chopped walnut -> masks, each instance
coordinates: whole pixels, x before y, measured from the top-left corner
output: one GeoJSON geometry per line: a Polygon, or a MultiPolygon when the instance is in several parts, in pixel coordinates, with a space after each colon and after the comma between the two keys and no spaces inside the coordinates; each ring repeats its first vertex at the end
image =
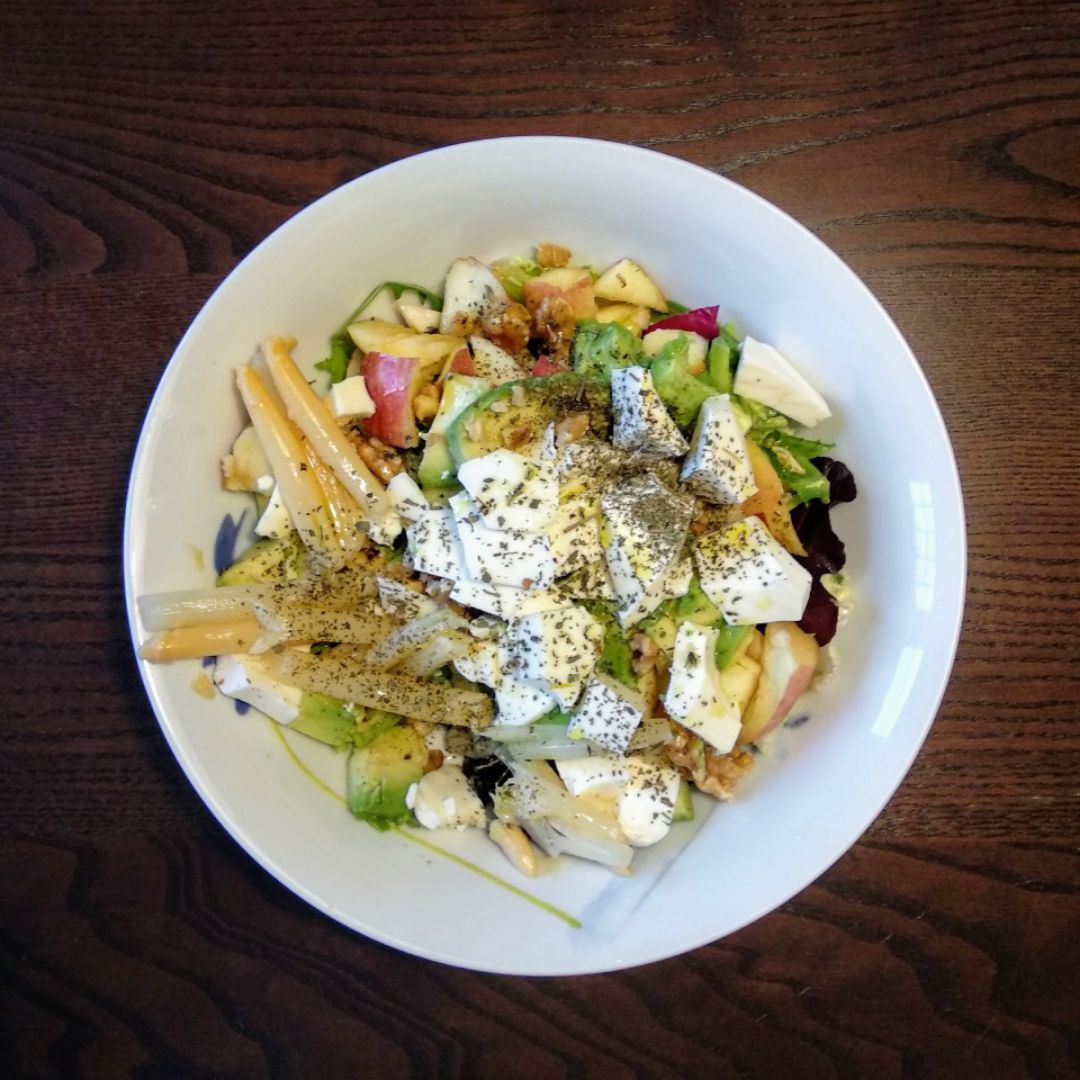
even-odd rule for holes
{"type": "Polygon", "coordinates": [[[489,313],[483,320],[481,331],[484,336],[516,357],[524,353],[530,334],[530,314],[527,308],[518,303],[512,302],[502,311],[489,313]]]}
{"type": "Polygon", "coordinates": [[[589,416],[587,412],[575,412],[568,415],[556,424],[555,432],[557,449],[561,449],[585,435],[589,428],[589,416]]]}
{"type": "Polygon", "coordinates": [[[544,268],[555,268],[568,266],[571,258],[571,251],[564,246],[550,242],[542,242],[537,245],[536,252],[536,262],[544,268]]]}
{"type": "Polygon", "coordinates": [[[415,417],[422,421],[432,419],[437,413],[441,398],[442,382],[431,382],[422,387],[413,399],[412,405],[415,417]]]}
{"type": "Polygon", "coordinates": [[[368,437],[356,428],[348,427],[345,432],[349,440],[356,449],[361,459],[383,484],[387,484],[396,475],[404,471],[404,464],[395,450],[387,446],[377,439],[368,437]]]}
{"type": "Polygon", "coordinates": [[[533,326],[534,336],[542,342],[551,362],[557,366],[567,366],[577,322],[573,309],[568,301],[562,296],[553,294],[541,296],[533,309],[533,326]]]}
{"type": "Polygon", "coordinates": [[[636,675],[643,675],[653,669],[658,652],[657,644],[649,634],[639,633],[634,635],[630,642],[633,655],[632,668],[636,675]]]}
{"type": "Polygon", "coordinates": [[[754,759],[748,751],[737,748],[725,754],[717,753],[698,737],[673,721],[674,740],[665,747],[669,760],[681,771],[689,777],[700,790],[720,800],[730,799],[739,780],[753,765],[754,759]]]}
{"type": "Polygon", "coordinates": [[[437,749],[429,749],[427,758],[424,764],[424,772],[426,773],[435,771],[441,767],[444,761],[444,755],[442,751],[437,749]]]}

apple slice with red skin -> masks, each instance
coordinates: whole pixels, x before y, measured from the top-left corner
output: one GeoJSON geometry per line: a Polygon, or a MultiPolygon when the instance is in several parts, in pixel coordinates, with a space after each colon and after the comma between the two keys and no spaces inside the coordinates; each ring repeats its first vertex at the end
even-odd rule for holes
{"type": "Polygon", "coordinates": [[[775,729],[787,716],[798,698],[809,686],[815,672],[820,650],[816,639],[791,622],[777,622],[766,625],[761,663],[762,669],[755,692],[744,714],[739,743],[745,744],[754,742],[775,729]]]}
{"type": "Polygon", "coordinates": [[[395,448],[411,448],[420,444],[412,402],[423,381],[421,363],[415,358],[403,358],[380,352],[367,352],[363,362],[363,373],[367,389],[375,405],[375,413],[361,423],[365,434],[395,448]]]}

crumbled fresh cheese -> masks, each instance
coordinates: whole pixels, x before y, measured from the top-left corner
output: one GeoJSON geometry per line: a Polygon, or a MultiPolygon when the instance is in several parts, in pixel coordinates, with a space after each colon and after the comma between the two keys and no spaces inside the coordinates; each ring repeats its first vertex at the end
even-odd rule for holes
{"type": "Polygon", "coordinates": [[[590,675],[600,654],[603,638],[603,629],[600,623],[582,607],[570,607],[561,610],[541,612],[523,617],[508,626],[503,642],[506,652],[504,671],[511,672],[514,679],[535,680],[553,687],[570,687],[582,682],[590,675]]]}
{"type": "Polygon", "coordinates": [[[594,675],[587,685],[578,707],[568,727],[568,734],[575,738],[583,738],[616,754],[625,753],[635,732],[643,720],[646,711],[644,697],[604,675],[594,675]]]}
{"type": "Polygon", "coordinates": [[[680,785],[679,773],[676,768],[657,756],[632,755],[626,759],[627,780],[618,800],[617,818],[620,828],[629,843],[636,847],[650,846],[662,840],[670,829],[680,785]]]}
{"type": "Polygon", "coordinates": [[[641,620],[661,602],[670,568],[680,555],[694,508],[694,499],[669,491],[652,473],[646,473],[610,486],[600,498],[607,536],[603,536],[606,560],[614,588],[619,600],[619,621],[625,628],[641,620]]]}
{"type": "Polygon", "coordinates": [[[534,587],[544,588],[554,581],[554,563],[548,538],[544,534],[490,528],[485,525],[477,505],[467,493],[461,491],[449,500],[463,554],[468,578],[486,584],[507,585],[526,589],[534,587]]]}
{"type": "Polygon", "coordinates": [[[612,443],[617,449],[645,451],[663,456],[677,457],[686,453],[688,448],[686,441],[654,387],[651,372],[644,367],[632,366],[613,370],[611,374],[612,403],[614,418],[612,443]]]}
{"type": "Polygon", "coordinates": [[[721,611],[727,624],[740,625],[779,621],[797,621],[802,618],[809,597],[812,580],[810,573],[772,536],[757,517],[749,517],[724,529],[706,533],[694,541],[694,559],[702,589],[708,597],[721,611]]]}
{"type": "Polygon", "coordinates": [[[277,681],[268,674],[265,663],[257,656],[245,654],[219,656],[216,661],[214,677],[214,683],[223,694],[244,702],[259,710],[280,724],[289,724],[298,718],[303,693],[300,689],[277,681]]]}
{"type": "Polygon", "coordinates": [[[812,427],[831,416],[831,412],[824,399],[779,351],[769,345],[747,336],[742,344],[740,357],[733,384],[734,393],[766,405],[790,417],[806,427],[812,427]]]}
{"type": "Polygon", "coordinates": [[[420,617],[429,615],[438,610],[439,605],[427,595],[413,590],[400,580],[384,575],[376,575],[376,583],[380,604],[386,612],[407,622],[420,617]]]}
{"type": "Polygon", "coordinates": [[[455,527],[452,511],[446,508],[425,510],[406,530],[409,560],[413,569],[418,572],[458,580],[467,577],[464,558],[455,527]]]}
{"type": "Polygon", "coordinates": [[[258,536],[280,539],[286,539],[293,533],[293,526],[289,512],[281,496],[280,487],[275,485],[270,498],[263,512],[255,526],[255,532],[258,536]]]}
{"type": "Polygon", "coordinates": [[[715,662],[715,650],[719,631],[685,622],[678,627],[669,675],[669,684],[663,699],[668,714],[697,734],[721,753],[725,753],[733,747],[741,729],[741,716],[737,705],[727,697],[721,686],[715,662]]]}
{"type": "Polygon", "coordinates": [[[539,532],[554,521],[559,510],[559,485],[554,465],[534,462],[510,450],[499,449],[462,463],[458,469],[458,479],[475,502],[484,523],[489,529],[539,532]]]}
{"type": "Polygon", "coordinates": [[[469,652],[453,661],[454,666],[459,675],[468,680],[495,689],[500,685],[502,677],[500,666],[498,644],[493,640],[475,641],[469,652]]]}
{"type": "Polygon", "coordinates": [[[396,512],[403,518],[411,522],[417,521],[425,511],[430,509],[430,505],[419,486],[407,472],[403,471],[393,477],[387,486],[387,493],[396,512]]]}
{"type": "Polygon", "coordinates": [[[326,399],[334,419],[364,419],[374,415],[376,407],[367,389],[364,376],[356,375],[344,379],[331,387],[326,399]]]}
{"type": "Polygon", "coordinates": [[[532,723],[559,705],[557,699],[545,690],[529,682],[508,676],[504,667],[500,685],[495,688],[496,712],[495,725],[518,726],[532,723]]]}
{"type": "Polygon", "coordinates": [[[462,829],[472,826],[486,829],[487,819],[482,802],[469,785],[467,779],[458,765],[445,764],[439,768],[426,774],[416,783],[410,786],[406,794],[406,804],[414,813],[420,825],[429,829],[447,828],[462,829]]]}
{"type": "Polygon", "coordinates": [[[745,438],[731,405],[730,395],[722,394],[708,398],[701,407],[696,424],[691,449],[684,462],[680,478],[694,494],[719,504],[741,503],[757,492],[745,438]]]}
{"type": "Polygon", "coordinates": [[[570,794],[576,797],[586,794],[615,796],[628,777],[625,758],[620,755],[597,753],[588,757],[554,762],[556,771],[570,794]]]}

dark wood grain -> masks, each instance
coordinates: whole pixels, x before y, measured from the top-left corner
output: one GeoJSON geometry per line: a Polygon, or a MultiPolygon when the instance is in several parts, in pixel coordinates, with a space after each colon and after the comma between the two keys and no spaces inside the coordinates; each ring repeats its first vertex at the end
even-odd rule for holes
{"type": "Polygon", "coordinates": [[[1080,1069],[1080,523],[1075,493],[1080,406],[1080,7],[1056,2],[609,3],[223,4],[115,3],[0,3],[0,344],[5,490],[0,525],[0,811],[0,1058],[14,1075],[457,1076],[1067,1077],[1080,1069]],[[219,279],[265,234],[306,203],[353,176],[425,148],[470,138],[519,133],[585,134],[655,147],[733,177],[794,213],[850,262],[883,301],[919,355],[952,433],[964,483],[970,541],[969,601],[956,669],[931,736],[906,781],[861,842],[820,880],[771,916],[692,955],[611,976],[536,981],[467,974],[394,953],[319,917],[255,866],[212,821],[173,763],[139,687],[124,622],[119,553],[124,486],[142,414],[173,345],[219,279]]]}

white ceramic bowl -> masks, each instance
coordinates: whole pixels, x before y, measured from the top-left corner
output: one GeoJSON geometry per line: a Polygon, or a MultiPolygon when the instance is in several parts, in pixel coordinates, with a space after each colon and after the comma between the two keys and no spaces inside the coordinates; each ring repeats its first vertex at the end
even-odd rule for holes
{"type": "Polygon", "coordinates": [[[280,227],[235,269],[198,314],[168,365],[147,416],[133,466],[125,533],[126,589],[133,636],[142,639],[133,599],[142,593],[207,584],[213,540],[223,513],[246,504],[219,489],[219,460],[243,422],[232,374],[267,334],[294,334],[300,360],[315,362],[340,319],[378,280],[410,280],[436,287],[453,257],[526,253],[537,240],[557,240],[598,266],[630,254],[672,295],[688,305],[716,303],[747,332],[785,351],[823,393],[836,414],[825,432],[859,480],[859,499],[834,514],[847,545],[856,606],[833,645],[839,669],[808,701],[811,722],[782,734],[732,804],[699,801],[695,825],[676,828],[663,844],[639,853],[630,879],[567,858],[534,882],[519,877],[480,834],[421,834],[444,852],[356,823],[324,787],[343,789],[343,760],[296,736],[293,747],[308,769],[301,769],[270,722],[193,692],[198,664],[140,665],[145,685],[167,741],[200,796],[239,843],[283,884],[338,921],[396,948],[456,965],[511,974],[561,974],[603,971],[650,962],[710,942],[769,912],[816,878],[861,835],[899,784],[928,731],[948,679],[961,619],[966,564],[962,502],[953,456],[936,404],[909,347],[873,296],[835,255],[789,216],[735,184],[671,157],[618,144],[563,138],[515,138],[458,145],[396,162],[331,193],[280,227]],[[583,924],[577,928],[499,883],[520,887],[583,924]],[[444,855],[467,859],[494,878],[476,873],[444,855]]]}

